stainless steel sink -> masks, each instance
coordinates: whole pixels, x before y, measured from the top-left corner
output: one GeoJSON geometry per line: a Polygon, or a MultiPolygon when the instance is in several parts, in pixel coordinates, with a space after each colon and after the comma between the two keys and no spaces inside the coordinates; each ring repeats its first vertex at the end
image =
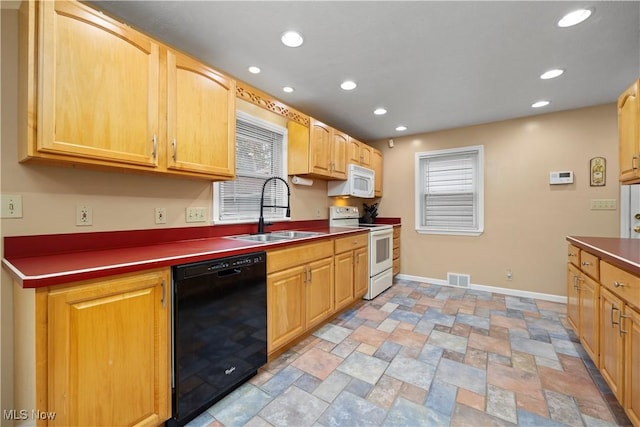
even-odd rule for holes
{"type": "Polygon", "coordinates": [[[242,235],[230,236],[228,237],[233,239],[267,243],[268,242],[273,242],[299,239],[324,234],[319,232],[293,231],[278,231],[276,232],[260,234],[246,234],[242,235]]]}
{"type": "Polygon", "coordinates": [[[296,231],[282,231],[272,232],[271,235],[280,237],[281,236],[288,239],[293,239],[311,237],[323,234],[325,233],[316,232],[296,231]]]}

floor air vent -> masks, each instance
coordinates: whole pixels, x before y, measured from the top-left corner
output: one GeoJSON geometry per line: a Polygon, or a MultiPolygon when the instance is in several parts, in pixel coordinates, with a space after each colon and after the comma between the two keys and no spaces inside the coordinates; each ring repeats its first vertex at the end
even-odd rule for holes
{"type": "Polygon", "coordinates": [[[470,283],[470,275],[465,274],[451,273],[447,273],[447,280],[449,284],[453,286],[464,287],[468,287],[470,283]]]}

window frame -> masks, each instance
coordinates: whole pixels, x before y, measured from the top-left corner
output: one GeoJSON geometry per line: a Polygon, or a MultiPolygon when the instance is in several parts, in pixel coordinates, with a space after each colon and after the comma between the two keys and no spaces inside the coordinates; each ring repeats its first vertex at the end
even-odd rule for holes
{"type": "Polygon", "coordinates": [[[457,148],[436,150],[424,152],[417,152],[415,155],[415,187],[414,191],[415,215],[415,228],[418,233],[423,234],[452,235],[478,236],[484,233],[484,145],[475,145],[457,148]],[[447,156],[463,156],[467,154],[474,159],[474,176],[473,180],[475,197],[474,210],[477,225],[473,228],[439,227],[429,227],[425,225],[424,192],[425,188],[423,162],[428,159],[447,156]]]}
{"type": "MultiPolygon", "coordinates": [[[[238,138],[237,140],[237,121],[240,120],[262,128],[282,135],[282,169],[280,177],[288,182],[287,158],[288,148],[288,129],[277,124],[238,110],[236,113],[236,139],[234,147],[237,151],[238,138]]],[[[220,189],[222,182],[214,182],[212,186],[212,213],[212,223],[217,224],[232,224],[255,223],[259,220],[259,206],[256,207],[255,217],[249,218],[243,218],[235,220],[231,219],[220,219],[221,209],[221,203],[220,198],[222,193],[220,189]]],[[[264,217],[270,222],[286,222],[292,219],[285,217],[285,209],[277,209],[278,217],[268,216],[266,211],[264,217]]],[[[279,183],[282,188],[286,196],[286,187],[279,183]]],[[[236,167],[236,176],[235,180],[240,176],[236,167]]],[[[238,158],[236,154],[236,163],[238,158]]]]}

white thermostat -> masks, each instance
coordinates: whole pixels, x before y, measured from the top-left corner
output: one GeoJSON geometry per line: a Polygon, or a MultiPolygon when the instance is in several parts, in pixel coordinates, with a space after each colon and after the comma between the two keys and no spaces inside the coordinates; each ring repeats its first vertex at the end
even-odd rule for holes
{"type": "Polygon", "coordinates": [[[574,181],[573,175],[573,171],[555,171],[550,173],[549,178],[549,182],[551,185],[564,184],[572,184],[574,181]]]}

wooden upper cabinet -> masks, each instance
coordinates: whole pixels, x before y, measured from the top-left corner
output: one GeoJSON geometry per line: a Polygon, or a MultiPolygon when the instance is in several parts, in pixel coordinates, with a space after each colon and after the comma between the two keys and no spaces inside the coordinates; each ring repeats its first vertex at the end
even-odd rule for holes
{"type": "Polygon", "coordinates": [[[357,164],[366,167],[370,168],[372,161],[372,152],[373,148],[355,139],[350,137],[347,151],[348,155],[347,162],[357,164]]]}
{"type": "Polygon", "coordinates": [[[37,3],[40,31],[30,31],[29,37],[37,36],[38,87],[36,151],[110,162],[113,161],[153,167],[157,165],[159,73],[159,46],[149,38],[79,3],[45,1],[37,3]]]}
{"type": "Polygon", "coordinates": [[[215,180],[233,179],[235,175],[235,81],[188,56],[182,54],[82,3],[73,1],[24,1],[21,7],[20,66],[20,143],[19,156],[21,160],[36,159],[58,163],[63,162],[126,170],[132,169],[215,180]]]}
{"type": "Polygon", "coordinates": [[[635,82],[626,90],[620,96],[617,103],[618,109],[619,149],[620,175],[620,182],[624,184],[631,184],[640,183],[640,104],[638,100],[638,96],[640,80],[635,82]]]}
{"type": "Polygon", "coordinates": [[[185,55],[172,51],[167,51],[167,168],[205,174],[231,180],[235,174],[235,145],[228,142],[235,141],[235,81],[185,55]]]}
{"type": "Polygon", "coordinates": [[[347,170],[348,146],[349,136],[315,119],[311,119],[309,128],[296,122],[288,121],[288,174],[293,175],[307,175],[324,179],[346,179],[347,170]]]}
{"type": "Polygon", "coordinates": [[[383,168],[383,162],[382,155],[381,151],[372,148],[372,156],[371,167],[375,173],[375,181],[374,185],[375,189],[374,197],[382,197],[383,168]]]}

